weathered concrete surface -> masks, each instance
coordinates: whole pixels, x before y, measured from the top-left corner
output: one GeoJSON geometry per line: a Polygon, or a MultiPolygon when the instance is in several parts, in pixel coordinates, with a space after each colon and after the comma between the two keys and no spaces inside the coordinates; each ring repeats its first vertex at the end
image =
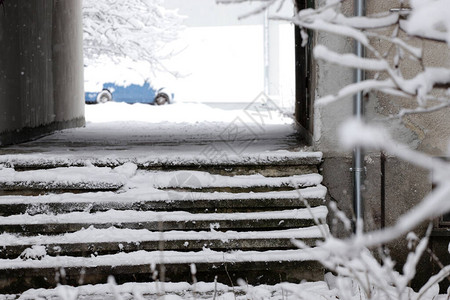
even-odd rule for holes
{"type": "Polygon", "coordinates": [[[0,135],[0,145],[24,141],[57,129],[84,125],[83,77],[82,46],[81,0],[67,1],[56,1],[39,0],[33,1],[19,0],[5,2],[5,13],[0,15],[0,58],[0,135]]]}
{"type": "MultiPolygon", "coordinates": [[[[88,284],[100,282],[107,282],[109,274],[113,274],[117,284],[123,284],[127,282],[152,282],[149,264],[133,266],[109,266],[65,268],[63,277],[58,269],[51,268],[41,269],[29,269],[9,270],[4,273],[5,280],[0,281],[0,292],[5,293],[19,293],[31,288],[52,288],[60,284],[76,286],[81,282],[88,284]],[[28,279],[24,284],[22,277],[28,279]]],[[[195,278],[199,281],[212,282],[217,275],[217,282],[226,284],[235,285],[239,279],[243,279],[251,285],[268,284],[274,285],[283,282],[319,281],[323,279],[323,268],[319,263],[311,261],[292,261],[287,265],[280,262],[271,262],[231,263],[227,262],[211,264],[205,263],[195,263],[197,271],[195,278]]],[[[192,282],[193,278],[191,271],[190,264],[172,264],[168,263],[164,265],[155,264],[155,269],[160,272],[164,267],[165,274],[159,275],[162,282],[192,282]]]]}
{"type": "MultiPolygon", "coordinates": [[[[412,148],[437,156],[447,155],[448,142],[450,137],[450,119],[448,118],[449,108],[432,113],[411,115],[403,118],[402,123],[398,120],[385,120],[388,116],[397,114],[401,108],[408,108],[417,107],[416,99],[405,99],[379,93],[370,93],[365,101],[365,113],[367,121],[373,121],[379,119],[383,119],[383,124],[389,131],[395,140],[405,144],[412,148]]],[[[315,107],[314,118],[314,144],[317,149],[326,152],[335,152],[346,154],[340,147],[337,131],[341,123],[352,117],[352,98],[349,97],[323,107],[315,107]]],[[[353,82],[353,70],[321,61],[314,61],[313,76],[313,88],[315,99],[335,93],[345,86],[353,82]]],[[[423,65],[427,67],[450,67],[450,51],[445,43],[415,38],[408,38],[407,42],[413,46],[423,47],[423,65]]],[[[326,33],[316,33],[314,43],[324,45],[332,50],[342,53],[353,53],[353,41],[346,38],[326,33]]],[[[420,62],[406,58],[399,67],[407,79],[415,77],[423,67],[420,62]]],[[[367,15],[384,12],[393,7],[393,2],[385,1],[367,1],[367,15]]],[[[372,39],[370,43],[381,53],[385,53],[389,48],[390,44],[377,39],[372,39]]],[[[342,10],[345,15],[352,16],[353,12],[352,1],[345,1],[342,10]]],[[[446,91],[436,89],[433,94],[440,95],[446,91]]],[[[389,28],[386,34],[390,35],[393,28],[389,28]]],[[[373,74],[367,73],[367,78],[372,78],[373,74]]],[[[399,36],[405,38],[405,34],[401,32],[399,36]]],[[[322,5],[324,1],[319,1],[317,5],[322,5]]],[[[393,61],[393,55],[387,59],[393,61]]]]}
{"type": "MultiPolygon", "coordinates": [[[[391,226],[395,224],[400,216],[405,213],[421,201],[432,189],[429,172],[413,165],[402,161],[394,157],[386,157],[386,177],[385,214],[386,226],[391,226]]],[[[406,253],[408,252],[406,236],[386,246],[390,249],[390,254],[397,263],[399,269],[406,260],[406,253]]],[[[429,277],[433,270],[433,262],[430,263],[430,257],[426,253],[417,267],[418,273],[414,282],[415,286],[423,285],[425,281],[429,277]]],[[[429,222],[425,222],[414,230],[418,237],[423,237],[429,222]]]]}
{"type": "MultiPolygon", "coordinates": [[[[450,231],[448,228],[443,231],[438,235],[432,236],[430,242],[430,246],[434,254],[440,259],[441,263],[445,266],[450,264],[450,256],[448,252],[448,246],[450,243],[450,231]]],[[[446,280],[440,284],[441,291],[446,291],[450,285],[450,281],[446,280]]],[[[435,262],[433,265],[433,274],[437,274],[441,269],[435,262]]]]}
{"type": "MultiPolygon", "coordinates": [[[[405,213],[421,201],[432,190],[431,175],[427,171],[393,157],[382,157],[379,153],[365,156],[366,171],[365,184],[363,191],[363,196],[365,203],[365,230],[374,230],[395,225],[399,217],[405,213]]],[[[347,216],[352,216],[353,212],[352,203],[352,176],[350,169],[352,165],[351,157],[347,156],[333,155],[324,157],[324,161],[321,167],[323,178],[323,183],[328,189],[327,201],[336,201],[339,209],[345,212],[347,216]]],[[[406,235],[386,246],[391,256],[396,263],[397,270],[401,272],[408,253],[406,235]]],[[[431,274],[435,274],[438,267],[436,262],[430,261],[430,256],[426,253],[420,262],[416,278],[412,285],[416,287],[421,286],[431,274]]],[[[331,231],[335,236],[344,237],[350,235],[341,223],[336,221],[333,212],[330,210],[328,223],[331,231]]],[[[442,254],[448,245],[442,242],[443,238],[435,237],[432,245],[436,252],[442,254]],[[436,248],[436,245],[445,245],[444,249],[436,248]]],[[[423,237],[429,222],[425,222],[413,230],[418,237],[423,237]]]]}
{"type": "MultiPolygon", "coordinates": [[[[366,183],[364,192],[366,221],[366,229],[374,229],[392,225],[397,221],[399,216],[414,207],[431,189],[430,175],[426,171],[392,157],[387,157],[383,164],[379,154],[368,148],[366,183]]],[[[412,148],[434,156],[446,156],[448,152],[448,144],[450,136],[450,121],[448,117],[449,109],[426,114],[407,116],[400,120],[386,120],[390,115],[397,114],[401,108],[412,108],[417,106],[414,99],[406,99],[371,92],[365,100],[365,119],[370,122],[376,122],[386,127],[395,140],[412,148]]],[[[314,148],[325,153],[323,166],[324,183],[328,188],[329,198],[336,201],[339,208],[351,216],[352,212],[352,203],[351,154],[340,147],[338,132],[340,124],[352,117],[352,98],[346,98],[330,105],[315,108],[314,148]]],[[[334,93],[353,81],[352,70],[316,60],[313,77],[315,99],[334,93]]],[[[407,43],[417,47],[423,47],[423,65],[430,67],[450,67],[450,51],[444,43],[429,41],[423,41],[417,38],[410,38],[407,43]]],[[[325,33],[318,33],[315,38],[315,43],[324,45],[340,53],[353,53],[353,41],[325,33]]],[[[397,267],[400,271],[408,252],[404,238],[389,245],[391,255],[397,262],[397,267]]],[[[367,1],[367,15],[388,11],[398,4],[391,1],[367,1]]],[[[420,63],[407,59],[399,66],[406,78],[413,78],[423,67],[420,63]]],[[[433,267],[429,257],[425,257],[421,263],[416,285],[430,275],[433,267]]],[[[381,54],[388,50],[389,44],[378,39],[371,39],[372,44],[381,54]]],[[[343,14],[353,16],[352,0],[343,3],[343,14]]],[[[331,229],[338,235],[343,235],[342,226],[334,226],[330,219],[331,229]]],[[[423,236],[427,224],[423,224],[416,229],[417,236],[423,236]]],[[[433,245],[445,245],[436,237],[433,245]]],[[[436,90],[434,95],[440,95],[443,91],[436,90]]],[[[386,32],[391,35],[392,27],[386,32]]],[[[322,5],[324,1],[319,1],[317,5],[322,5]]],[[[405,37],[404,33],[400,32],[400,37],[405,37]]],[[[374,75],[369,73],[368,78],[374,75]]]]}
{"type": "Polygon", "coordinates": [[[84,96],[83,39],[82,16],[82,1],[78,0],[74,1],[54,0],[53,21],[53,73],[54,77],[55,121],[62,122],[73,120],[84,116],[84,96]]]}
{"type": "MultiPolygon", "coordinates": [[[[447,154],[447,149],[450,136],[450,121],[448,117],[449,108],[432,113],[411,115],[403,118],[403,122],[394,121],[384,122],[395,139],[406,144],[411,148],[426,152],[431,155],[440,156],[447,154]]],[[[422,63],[406,58],[404,62],[399,66],[406,79],[414,78],[424,67],[439,67],[450,68],[450,52],[448,47],[445,43],[408,37],[407,40],[408,44],[416,47],[423,48],[423,56],[422,63]]],[[[370,116],[369,120],[375,118],[380,118],[398,113],[401,107],[410,108],[417,107],[417,101],[414,99],[406,99],[377,93],[371,96],[366,110],[370,116]]],[[[393,5],[391,1],[367,1],[367,14],[374,14],[389,10],[393,5]]],[[[376,40],[372,40],[373,44],[380,53],[384,53],[388,48],[389,44],[376,40]]],[[[432,93],[437,96],[443,94],[445,90],[434,89],[436,90],[432,93]]],[[[400,32],[400,37],[405,39],[406,35],[402,32],[400,32]]],[[[388,58],[393,61],[393,54],[388,58]]]]}
{"type": "MultiPolygon", "coordinates": [[[[323,178],[323,184],[327,187],[328,193],[327,200],[336,202],[338,208],[344,212],[351,219],[353,215],[352,193],[352,174],[351,170],[352,164],[351,157],[331,156],[326,156],[321,167],[323,178]]],[[[381,192],[380,186],[381,176],[381,167],[379,155],[372,155],[365,158],[366,165],[365,182],[363,189],[363,193],[365,201],[365,207],[364,211],[365,219],[365,230],[372,230],[380,229],[382,225],[381,192]]],[[[334,213],[330,210],[328,218],[328,222],[331,232],[337,236],[344,237],[352,233],[347,231],[341,222],[338,222],[334,213]]]]}
{"type": "MultiPolygon", "coordinates": [[[[325,106],[314,108],[314,146],[324,152],[344,152],[338,151],[340,146],[339,141],[338,130],[343,121],[347,120],[352,114],[352,98],[350,97],[325,106]]],[[[353,70],[321,61],[313,60],[312,75],[312,90],[314,100],[328,95],[337,93],[341,88],[353,82],[353,70]]],[[[314,36],[314,45],[320,44],[325,46],[331,50],[344,53],[353,53],[353,41],[344,37],[322,32],[317,32],[314,36]]],[[[344,3],[343,11],[348,15],[352,15],[352,7],[348,5],[352,3],[348,1],[344,3]]],[[[322,6],[325,1],[318,1],[316,6],[322,6]]]]}
{"type": "MultiPolygon", "coordinates": [[[[8,216],[16,214],[58,214],[76,212],[104,212],[112,209],[117,210],[158,211],[175,211],[179,210],[188,211],[192,213],[206,213],[211,212],[222,213],[241,212],[286,210],[291,209],[306,208],[304,202],[297,197],[287,198],[269,199],[261,197],[261,199],[214,199],[198,199],[194,193],[184,193],[179,200],[164,201],[142,200],[134,202],[121,202],[116,200],[104,201],[100,203],[93,202],[61,201],[63,202],[41,203],[15,204],[7,203],[0,203],[0,216],[8,216]]],[[[304,198],[311,207],[319,206],[324,204],[324,199],[317,197],[304,196],[304,198]]],[[[29,196],[29,194],[22,191],[21,195],[29,196]]]]}
{"type": "MultiPolygon", "coordinates": [[[[162,243],[164,250],[185,251],[194,251],[206,247],[214,251],[232,251],[237,249],[255,251],[297,249],[293,243],[291,238],[255,239],[230,239],[226,240],[202,238],[203,239],[193,239],[187,238],[183,241],[175,240],[171,240],[161,241],[157,240],[141,241],[139,243],[123,241],[115,242],[75,243],[59,244],[61,243],[51,244],[45,244],[47,251],[47,255],[60,256],[75,256],[104,255],[117,253],[117,249],[121,249],[121,252],[127,253],[149,249],[159,249],[162,243]]],[[[22,252],[33,245],[13,245],[4,247],[0,250],[0,259],[14,259],[20,256],[22,252]]],[[[318,238],[305,238],[301,241],[310,247],[314,247],[316,243],[322,240],[318,238]]]]}
{"type": "Polygon", "coordinates": [[[24,127],[34,127],[43,123],[50,123],[53,119],[52,112],[53,96],[46,100],[45,105],[40,105],[38,98],[52,96],[52,65],[51,61],[52,15],[52,5],[50,1],[40,0],[42,1],[5,1],[5,14],[0,15],[0,42],[2,46],[0,50],[0,96],[1,115],[0,122],[0,133],[14,130],[24,127]],[[43,22],[38,20],[48,20],[43,22]]]}

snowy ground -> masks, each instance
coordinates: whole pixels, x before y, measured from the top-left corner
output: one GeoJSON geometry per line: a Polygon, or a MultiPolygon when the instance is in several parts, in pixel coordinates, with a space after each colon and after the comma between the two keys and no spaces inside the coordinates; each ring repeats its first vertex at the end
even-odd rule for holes
{"type": "Polygon", "coordinates": [[[218,103],[208,105],[200,103],[175,103],[171,105],[158,106],[154,106],[143,104],[138,104],[132,105],[112,102],[101,105],[86,105],[86,121],[91,124],[119,121],[129,121],[144,122],[152,124],[158,123],[187,124],[195,124],[207,122],[226,123],[232,122],[235,118],[240,117],[251,124],[257,121],[262,122],[266,125],[281,125],[292,124],[292,118],[280,114],[281,110],[271,104],[265,102],[262,98],[254,102],[248,102],[246,107],[238,103],[230,103],[228,109],[214,108],[222,106],[218,103]],[[257,109],[261,110],[259,116],[263,120],[252,120],[250,117],[254,115],[257,109]],[[268,107],[264,105],[272,105],[268,107]]]}
{"type": "MultiPolygon", "coordinates": [[[[311,300],[318,299],[329,300],[338,299],[336,290],[330,290],[325,282],[293,284],[289,283],[283,283],[272,286],[264,285],[253,287],[242,282],[242,286],[232,287],[219,283],[212,283],[199,282],[193,285],[186,283],[130,283],[122,285],[115,285],[112,277],[108,284],[93,285],[82,286],[78,288],[67,286],[60,286],[55,289],[42,289],[30,290],[24,293],[20,299],[59,299],[63,300],[90,299],[163,299],[167,300],[196,299],[236,300],[289,299],[306,299],[311,300]]],[[[0,300],[15,299],[4,294],[4,296],[0,295],[0,300]]]]}
{"type": "Polygon", "coordinates": [[[280,110],[276,105],[262,97],[244,107],[241,103],[235,108],[228,106],[225,110],[198,103],[176,103],[162,107],[143,104],[108,103],[97,105],[86,105],[86,127],[64,130],[47,136],[32,142],[0,149],[0,154],[9,154],[16,155],[21,153],[29,158],[33,155],[43,158],[57,157],[61,159],[67,158],[78,159],[89,157],[96,158],[156,157],[167,156],[185,158],[202,156],[212,159],[221,156],[240,156],[251,153],[255,155],[269,151],[291,150],[299,150],[296,132],[293,118],[280,110]]]}

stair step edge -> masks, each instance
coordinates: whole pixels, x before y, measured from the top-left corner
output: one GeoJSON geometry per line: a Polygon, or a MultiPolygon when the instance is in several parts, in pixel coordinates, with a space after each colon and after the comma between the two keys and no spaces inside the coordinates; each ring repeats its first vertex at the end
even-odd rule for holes
{"type": "Polygon", "coordinates": [[[169,212],[138,211],[130,210],[121,211],[115,210],[111,210],[104,212],[99,212],[91,214],[86,212],[73,212],[64,214],[52,215],[42,214],[32,215],[16,215],[0,217],[0,225],[19,225],[60,224],[73,224],[88,223],[92,224],[113,223],[124,223],[131,222],[135,223],[144,222],[176,222],[199,221],[225,221],[256,220],[295,219],[302,219],[325,218],[328,212],[326,206],[319,206],[309,209],[295,209],[279,211],[238,213],[203,213],[195,214],[181,211],[169,212]]]}
{"type": "Polygon", "coordinates": [[[316,173],[300,175],[273,177],[267,177],[260,175],[242,175],[234,176],[214,175],[207,172],[191,171],[161,172],[154,172],[140,171],[134,174],[129,174],[130,170],[126,167],[113,169],[109,168],[85,167],[69,167],[44,170],[28,171],[16,171],[10,168],[0,169],[0,188],[8,190],[20,190],[24,189],[39,190],[114,190],[122,188],[127,182],[127,186],[137,188],[142,187],[142,182],[149,183],[154,187],[163,189],[174,188],[208,189],[231,188],[239,189],[258,188],[305,187],[319,185],[322,181],[322,176],[316,173]]]}
{"type": "Polygon", "coordinates": [[[91,268],[95,268],[103,266],[110,266],[114,267],[123,266],[133,266],[163,264],[180,264],[205,263],[209,264],[222,263],[257,262],[306,261],[315,261],[320,257],[310,249],[254,251],[243,251],[223,252],[204,249],[196,252],[160,251],[146,251],[142,250],[128,253],[120,253],[108,255],[100,255],[95,257],[45,256],[39,260],[5,259],[0,259],[0,270],[25,269],[67,268],[78,268],[82,267],[91,268]]]}
{"type": "Polygon", "coordinates": [[[324,199],[328,190],[322,185],[318,185],[313,187],[308,187],[303,189],[290,191],[261,192],[249,193],[208,192],[185,192],[152,190],[128,190],[123,193],[103,192],[80,194],[72,194],[68,193],[53,195],[25,196],[0,196],[0,205],[27,204],[75,203],[94,203],[98,204],[103,202],[126,203],[176,201],[208,200],[215,201],[242,200],[277,199],[298,199],[300,194],[305,198],[324,199]]]}
{"type": "Polygon", "coordinates": [[[91,157],[71,159],[69,158],[56,158],[52,155],[47,154],[43,154],[38,157],[32,155],[28,156],[24,154],[20,155],[9,154],[0,156],[0,164],[11,165],[17,168],[43,168],[75,166],[84,166],[89,165],[114,167],[122,165],[126,163],[135,163],[139,168],[160,167],[176,167],[191,166],[195,167],[202,166],[221,166],[225,167],[230,166],[287,165],[295,164],[316,165],[322,161],[323,154],[320,152],[298,152],[279,151],[275,152],[267,152],[251,154],[245,154],[212,159],[198,155],[188,155],[180,156],[175,159],[171,156],[162,156],[155,158],[142,157],[138,158],[97,158],[91,157]]]}
{"type": "Polygon", "coordinates": [[[145,229],[122,229],[113,227],[105,229],[98,229],[93,226],[73,233],[67,233],[62,235],[50,236],[43,235],[35,236],[19,236],[7,233],[0,234],[0,252],[2,247],[21,245],[36,245],[61,244],[84,243],[136,243],[146,241],[186,241],[198,239],[207,240],[221,240],[225,242],[229,240],[246,240],[266,238],[266,239],[277,238],[293,239],[312,238],[322,238],[322,232],[328,233],[328,226],[314,226],[297,229],[274,230],[268,231],[249,231],[245,232],[227,231],[223,232],[217,231],[191,231],[176,231],[178,230],[164,232],[152,231],[145,229]]]}
{"type": "MultiPolygon", "coordinates": [[[[180,295],[184,299],[212,299],[215,294],[221,299],[221,296],[227,293],[231,293],[235,295],[245,295],[251,291],[260,291],[263,293],[278,294],[280,298],[288,291],[297,291],[309,292],[314,295],[321,293],[329,295],[332,295],[326,282],[322,281],[319,282],[287,283],[259,286],[257,287],[248,285],[244,287],[238,286],[231,286],[218,282],[197,282],[193,284],[186,282],[164,282],[164,289],[165,295],[175,295],[178,299],[180,295]]],[[[107,294],[112,296],[111,283],[103,283],[94,285],[85,285],[77,287],[67,286],[61,286],[51,289],[33,289],[25,292],[20,295],[20,299],[48,299],[59,298],[62,291],[73,291],[82,298],[90,297],[104,299],[107,294]]],[[[114,285],[117,293],[124,296],[132,295],[138,291],[140,295],[152,295],[151,299],[159,299],[161,296],[161,282],[133,282],[122,284],[114,285]]],[[[14,300],[17,298],[10,295],[2,298],[0,294],[0,299],[7,300],[14,300]]]]}

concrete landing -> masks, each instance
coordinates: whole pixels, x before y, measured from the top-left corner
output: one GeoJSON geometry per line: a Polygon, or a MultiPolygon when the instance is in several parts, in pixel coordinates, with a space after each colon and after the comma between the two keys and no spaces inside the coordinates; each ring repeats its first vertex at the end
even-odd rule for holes
{"type": "Polygon", "coordinates": [[[268,153],[272,153],[276,156],[283,155],[279,152],[290,152],[289,157],[292,153],[309,150],[302,146],[297,132],[293,123],[260,124],[248,121],[244,122],[238,117],[229,121],[214,122],[206,121],[194,123],[182,123],[162,122],[156,123],[137,121],[127,121],[88,123],[84,128],[63,130],[27,143],[5,147],[0,147],[0,164],[8,162],[26,161],[31,162],[65,161],[69,160],[73,162],[79,161],[82,166],[88,160],[106,162],[117,161],[121,164],[128,161],[132,161],[136,163],[156,161],[164,162],[169,160],[173,162],[194,160],[205,162],[248,160],[252,157],[268,157],[268,153]]]}

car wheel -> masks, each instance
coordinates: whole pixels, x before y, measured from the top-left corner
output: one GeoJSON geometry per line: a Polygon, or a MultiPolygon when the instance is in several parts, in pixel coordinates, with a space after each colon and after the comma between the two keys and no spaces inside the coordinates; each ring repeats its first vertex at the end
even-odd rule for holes
{"type": "Polygon", "coordinates": [[[96,102],[99,103],[105,103],[111,101],[112,101],[112,94],[107,90],[103,90],[97,95],[97,99],[96,102]]]}
{"type": "Polygon", "coordinates": [[[157,105],[162,105],[169,104],[170,100],[168,95],[164,93],[159,93],[155,98],[154,103],[157,105]]]}

